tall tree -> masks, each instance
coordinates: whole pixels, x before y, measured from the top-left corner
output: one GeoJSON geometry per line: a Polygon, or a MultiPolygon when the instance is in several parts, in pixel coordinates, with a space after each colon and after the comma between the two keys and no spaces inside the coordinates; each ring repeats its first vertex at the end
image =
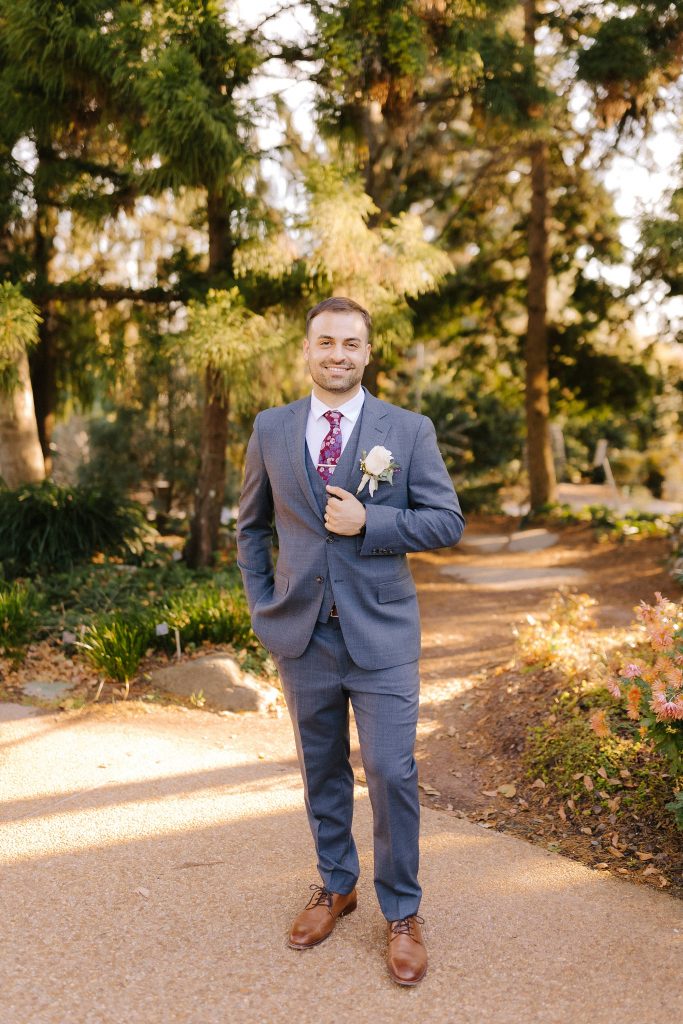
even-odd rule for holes
{"type": "MultiPolygon", "coordinates": [[[[527,325],[524,348],[525,364],[526,445],[529,482],[529,500],[532,511],[556,500],[556,480],[550,432],[550,415],[547,304],[549,268],[549,239],[548,235],[549,195],[548,172],[549,168],[548,145],[543,126],[535,127],[542,118],[537,105],[532,103],[529,112],[532,129],[532,138],[529,149],[531,195],[528,225],[528,246],[527,325]]],[[[536,39],[537,7],[536,0],[524,0],[524,37],[534,78],[536,74],[536,39]]]]}
{"type": "Polygon", "coordinates": [[[6,283],[0,284],[0,477],[7,487],[14,488],[26,483],[37,482],[45,477],[45,468],[39,440],[30,382],[27,352],[37,343],[39,318],[37,308],[22,295],[18,287],[6,283]]]}
{"type": "MultiPolygon", "coordinates": [[[[136,74],[126,81],[126,59],[120,60],[117,80],[124,92],[128,89],[131,98],[130,145],[146,167],[144,178],[147,191],[199,189],[204,193],[204,220],[209,250],[203,282],[194,281],[202,292],[234,285],[233,256],[237,244],[249,230],[250,206],[250,179],[259,176],[252,118],[254,110],[240,96],[264,58],[257,47],[230,25],[219,0],[162,0],[152,4],[139,2],[127,33],[122,32],[122,55],[133,62],[136,74]]],[[[211,359],[204,366],[204,402],[201,438],[201,458],[191,532],[184,557],[193,565],[209,565],[215,551],[226,476],[226,456],[231,392],[226,375],[211,359]]]]}

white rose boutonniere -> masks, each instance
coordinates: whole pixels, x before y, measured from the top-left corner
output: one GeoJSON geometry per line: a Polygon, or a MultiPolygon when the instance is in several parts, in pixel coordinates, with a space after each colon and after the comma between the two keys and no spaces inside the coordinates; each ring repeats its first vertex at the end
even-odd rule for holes
{"type": "Polygon", "coordinates": [[[380,482],[385,481],[392,485],[394,472],[401,468],[393,459],[392,452],[384,447],[379,445],[372,448],[369,453],[363,452],[360,462],[360,466],[363,476],[356,493],[360,493],[365,484],[369,482],[369,494],[373,496],[380,482]]]}

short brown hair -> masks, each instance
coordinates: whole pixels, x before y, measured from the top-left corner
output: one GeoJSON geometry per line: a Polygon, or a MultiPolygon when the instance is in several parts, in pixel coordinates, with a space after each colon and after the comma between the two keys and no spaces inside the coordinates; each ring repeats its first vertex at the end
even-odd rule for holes
{"type": "Polygon", "coordinates": [[[363,307],[352,299],[341,296],[333,296],[322,301],[312,308],[308,313],[306,319],[306,336],[308,336],[310,325],[314,318],[321,313],[328,311],[333,312],[352,312],[359,313],[363,319],[366,327],[368,343],[370,339],[372,327],[372,321],[370,313],[363,307]]]}

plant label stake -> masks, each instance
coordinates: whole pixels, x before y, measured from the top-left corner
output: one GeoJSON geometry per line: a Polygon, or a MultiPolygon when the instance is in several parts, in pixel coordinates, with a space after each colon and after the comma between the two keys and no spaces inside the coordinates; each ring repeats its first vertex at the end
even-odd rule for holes
{"type": "Polygon", "coordinates": [[[176,654],[177,660],[181,660],[181,653],[180,634],[179,629],[176,627],[174,631],[176,643],[176,654]]]}

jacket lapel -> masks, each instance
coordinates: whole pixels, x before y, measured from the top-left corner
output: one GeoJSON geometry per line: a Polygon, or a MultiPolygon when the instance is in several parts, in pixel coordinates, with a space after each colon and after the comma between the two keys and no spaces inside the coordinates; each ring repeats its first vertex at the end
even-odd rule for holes
{"type": "Polygon", "coordinates": [[[347,488],[351,493],[355,494],[362,478],[362,472],[360,468],[360,462],[363,452],[367,453],[377,445],[383,445],[390,428],[390,420],[385,404],[377,399],[364,388],[365,396],[361,414],[362,418],[358,440],[352,464],[349,468],[346,476],[347,488]]]}
{"type": "Polygon", "coordinates": [[[310,396],[290,406],[290,415],[285,426],[285,434],[290,460],[297,480],[310,506],[318,518],[323,522],[323,516],[310,482],[306,466],[306,429],[310,404],[310,396]]]}
{"type": "MultiPolygon", "coordinates": [[[[338,483],[334,478],[337,473],[333,474],[331,482],[346,489],[355,494],[361,479],[360,461],[363,450],[367,454],[374,446],[383,444],[390,429],[390,421],[385,404],[379,401],[364,388],[365,397],[361,413],[361,424],[351,462],[346,464],[347,444],[342,457],[345,463],[343,467],[343,481],[338,476],[338,483]]],[[[320,520],[325,521],[312,487],[306,466],[306,430],[310,404],[310,397],[305,397],[292,405],[285,429],[286,442],[290,459],[295,476],[311,508],[320,520]]]]}

